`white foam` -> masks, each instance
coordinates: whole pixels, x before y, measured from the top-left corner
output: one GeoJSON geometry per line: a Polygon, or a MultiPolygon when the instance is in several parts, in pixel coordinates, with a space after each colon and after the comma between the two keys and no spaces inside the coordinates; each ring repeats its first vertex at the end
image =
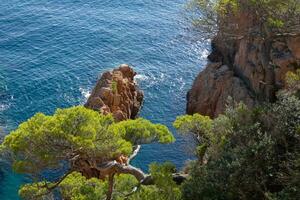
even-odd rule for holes
{"type": "Polygon", "coordinates": [[[80,86],[79,90],[84,98],[84,102],[86,102],[90,96],[91,95],[91,91],[89,89],[81,88],[80,86]]]}
{"type": "Polygon", "coordinates": [[[207,58],[210,53],[210,48],[208,48],[209,44],[210,44],[210,40],[201,40],[194,42],[191,47],[191,51],[193,51],[190,53],[195,54],[200,56],[198,57],[201,61],[206,60],[207,60],[207,58]]]}
{"type": "Polygon", "coordinates": [[[200,58],[202,59],[206,59],[208,56],[210,52],[206,49],[203,49],[200,53],[200,58]]]}
{"type": "Polygon", "coordinates": [[[139,75],[136,75],[134,79],[135,79],[135,81],[139,82],[140,81],[144,81],[150,78],[148,77],[147,76],[142,74],[137,74],[139,75]]]}
{"type": "Polygon", "coordinates": [[[9,104],[0,104],[0,111],[2,112],[8,109],[10,106],[9,104]]]}

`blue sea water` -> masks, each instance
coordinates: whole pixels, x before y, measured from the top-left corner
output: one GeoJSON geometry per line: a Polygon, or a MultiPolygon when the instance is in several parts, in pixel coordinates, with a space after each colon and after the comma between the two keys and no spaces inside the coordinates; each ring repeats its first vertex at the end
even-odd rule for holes
{"type": "MultiPolygon", "coordinates": [[[[56,108],[63,108],[84,103],[88,95],[95,83],[99,74],[123,63],[127,63],[133,66],[138,73],[137,80],[145,93],[145,101],[141,116],[155,122],[168,125],[174,133],[177,139],[176,144],[166,145],[153,144],[144,146],[133,164],[146,170],[150,162],[157,162],[172,161],[179,169],[189,159],[193,158],[192,154],[188,151],[190,144],[187,139],[178,135],[171,126],[177,115],[185,114],[185,96],[197,74],[205,64],[208,47],[207,43],[198,41],[189,30],[190,26],[185,19],[185,0],[1,0],[0,10],[0,138],[16,128],[18,124],[39,112],[50,114],[54,112],[56,108]]],[[[4,162],[0,161],[0,200],[18,200],[17,189],[25,181],[23,176],[14,174],[4,162]]]]}

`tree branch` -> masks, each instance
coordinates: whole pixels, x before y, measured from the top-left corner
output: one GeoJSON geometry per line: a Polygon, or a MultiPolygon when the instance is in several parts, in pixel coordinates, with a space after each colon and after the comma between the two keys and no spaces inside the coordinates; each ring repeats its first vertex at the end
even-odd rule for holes
{"type": "Polygon", "coordinates": [[[126,166],[127,165],[123,165],[115,161],[112,161],[96,166],[96,169],[99,170],[100,174],[104,176],[106,176],[114,173],[121,174],[129,174],[133,175],[140,183],[144,178],[145,180],[146,175],[143,171],[130,165],[126,166]]]}
{"type": "MultiPolygon", "coordinates": [[[[115,161],[110,161],[110,162],[100,165],[97,166],[97,170],[99,170],[101,175],[105,176],[109,176],[111,174],[128,174],[132,175],[143,185],[153,185],[154,183],[153,177],[152,176],[145,173],[141,170],[137,168],[130,165],[127,166],[125,165],[120,164],[115,161]]],[[[187,179],[188,175],[189,174],[174,173],[173,176],[173,181],[177,183],[179,185],[187,179]]]]}
{"type": "Polygon", "coordinates": [[[130,162],[136,157],[139,152],[141,148],[141,145],[137,145],[134,150],[132,155],[128,158],[127,165],[130,165],[130,162]]]}
{"type": "Polygon", "coordinates": [[[46,182],[45,185],[41,186],[41,188],[45,188],[48,190],[44,193],[40,193],[42,194],[35,195],[36,198],[48,195],[57,187],[58,187],[61,182],[69,175],[74,171],[71,170],[69,171],[57,181],[52,185],[51,184],[50,188],[46,182]]]}

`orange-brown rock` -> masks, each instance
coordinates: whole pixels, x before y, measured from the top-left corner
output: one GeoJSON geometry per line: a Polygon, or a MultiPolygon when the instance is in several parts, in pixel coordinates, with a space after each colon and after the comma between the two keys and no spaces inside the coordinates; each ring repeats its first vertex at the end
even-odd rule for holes
{"type": "Polygon", "coordinates": [[[205,70],[199,74],[194,83],[192,90],[189,91],[188,96],[188,103],[187,112],[191,114],[194,113],[199,113],[213,117],[215,117],[224,111],[224,107],[227,100],[229,96],[233,97],[237,101],[244,101],[248,105],[254,106],[255,102],[251,93],[240,78],[234,76],[233,70],[232,72],[227,65],[223,65],[220,61],[219,63],[213,63],[209,64],[205,70]]]}
{"type": "Polygon", "coordinates": [[[136,73],[132,68],[124,64],[115,69],[111,71],[103,73],[101,77],[98,81],[89,98],[85,106],[86,107],[100,112],[104,114],[111,113],[114,117],[116,121],[120,121],[128,119],[132,119],[136,118],[139,112],[142,105],[144,95],[142,91],[138,87],[134,80],[136,73]]]}
{"type": "MultiPolygon", "coordinates": [[[[214,39],[212,43],[212,52],[209,58],[210,62],[204,70],[199,74],[187,96],[187,114],[199,113],[215,117],[226,109],[226,101],[230,95],[237,102],[241,101],[250,107],[261,102],[272,102],[276,100],[276,92],[284,87],[286,73],[300,68],[300,34],[288,35],[282,35],[266,39],[260,37],[250,36],[239,37],[228,41],[224,41],[220,33],[214,39]]],[[[248,17],[241,15],[238,24],[247,23],[248,17]]],[[[244,31],[240,30],[241,34],[244,31]]]]}

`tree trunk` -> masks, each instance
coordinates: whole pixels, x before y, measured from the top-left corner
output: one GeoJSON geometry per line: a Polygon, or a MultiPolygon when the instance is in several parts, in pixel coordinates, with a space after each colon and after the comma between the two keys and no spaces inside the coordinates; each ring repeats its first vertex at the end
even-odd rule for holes
{"type": "Polygon", "coordinates": [[[112,200],[113,195],[112,197],[114,185],[114,175],[116,174],[111,174],[110,176],[109,174],[108,185],[109,183],[109,188],[107,193],[107,197],[106,200],[112,200]]]}

